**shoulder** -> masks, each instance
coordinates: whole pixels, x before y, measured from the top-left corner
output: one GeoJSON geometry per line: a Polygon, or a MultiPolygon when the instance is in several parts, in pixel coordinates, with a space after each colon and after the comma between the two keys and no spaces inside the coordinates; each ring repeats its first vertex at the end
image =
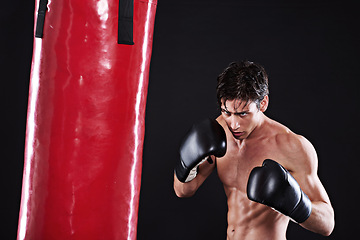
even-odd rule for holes
{"type": "Polygon", "coordinates": [[[220,116],[216,118],[216,120],[223,128],[227,136],[227,139],[229,142],[230,138],[229,138],[231,135],[231,133],[230,133],[226,123],[223,117],[222,116],[221,114],[220,116]]]}
{"type": "Polygon", "coordinates": [[[224,129],[226,125],[226,123],[224,119],[223,119],[222,115],[221,115],[217,117],[216,120],[224,129]]]}
{"type": "Polygon", "coordinates": [[[289,152],[306,152],[309,150],[313,149],[313,147],[311,143],[304,137],[300,135],[296,134],[289,130],[288,131],[277,133],[275,136],[275,138],[277,145],[281,147],[284,151],[289,152]]]}
{"type": "Polygon", "coordinates": [[[317,171],[317,167],[318,161],[316,151],[310,141],[303,136],[296,134],[288,129],[287,131],[278,133],[275,137],[276,143],[279,149],[282,153],[285,159],[287,159],[287,163],[289,170],[293,170],[300,169],[309,173],[317,171]]]}
{"type": "Polygon", "coordinates": [[[310,153],[316,150],[314,148],[313,146],[309,140],[308,140],[303,136],[295,133],[285,126],[273,120],[272,120],[269,125],[272,130],[273,128],[273,136],[277,146],[286,153],[310,153]]]}
{"type": "Polygon", "coordinates": [[[222,116],[223,115],[221,115],[217,117],[216,120],[223,128],[226,134],[228,143],[228,147],[230,146],[229,143],[234,141],[234,140],[230,131],[228,127],[226,122],[222,116]]]}

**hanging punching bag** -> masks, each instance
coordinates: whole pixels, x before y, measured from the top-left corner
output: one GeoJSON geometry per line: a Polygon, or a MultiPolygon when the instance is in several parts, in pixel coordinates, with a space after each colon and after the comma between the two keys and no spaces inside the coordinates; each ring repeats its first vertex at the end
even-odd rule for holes
{"type": "Polygon", "coordinates": [[[60,0],[36,0],[36,35],[34,45],[30,84],[22,194],[18,231],[18,239],[37,240],[104,239],[109,240],[136,239],[137,218],[140,186],[144,132],[144,119],[153,30],[157,0],[60,0]]]}

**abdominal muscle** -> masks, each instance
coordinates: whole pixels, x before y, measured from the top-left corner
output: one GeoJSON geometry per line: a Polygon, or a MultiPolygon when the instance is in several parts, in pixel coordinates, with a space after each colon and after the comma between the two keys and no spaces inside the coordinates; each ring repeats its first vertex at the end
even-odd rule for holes
{"type": "Polygon", "coordinates": [[[247,198],[246,193],[235,188],[227,189],[225,186],[225,191],[228,198],[228,219],[227,240],[243,240],[260,239],[264,240],[268,239],[275,240],[282,240],[286,239],[286,230],[289,222],[289,218],[264,205],[251,201],[247,198]]]}

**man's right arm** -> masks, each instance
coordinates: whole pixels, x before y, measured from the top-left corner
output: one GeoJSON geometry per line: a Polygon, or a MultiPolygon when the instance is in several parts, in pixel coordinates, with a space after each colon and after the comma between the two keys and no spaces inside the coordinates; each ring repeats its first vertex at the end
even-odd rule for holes
{"type": "MultiPolygon", "coordinates": [[[[176,174],[174,174],[174,190],[177,196],[180,197],[190,197],[194,195],[197,190],[211,173],[215,168],[216,165],[214,163],[210,163],[206,160],[205,162],[198,166],[197,174],[195,178],[188,182],[181,182],[176,176],[176,174]]],[[[211,158],[215,160],[215,157],[211,158]]]]}
{"type": "Polygon", "coordinates": [[[224,156],[226,152],[226,135],[224,130],[220,124],[216,120],[206,119],[205,121],[195,124],[185,137],[180,147],[180,160],[175,168],[174,181],[174,190],[178,197],[187,197],[192,196],[204,181],[211,173],[215,167],[214,160],[218,157],[224,156]]]}

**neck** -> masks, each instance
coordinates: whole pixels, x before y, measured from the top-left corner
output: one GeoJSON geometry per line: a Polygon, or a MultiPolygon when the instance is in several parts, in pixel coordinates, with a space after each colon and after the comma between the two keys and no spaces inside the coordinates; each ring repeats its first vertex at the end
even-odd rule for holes
{"type": "Polygon", "coordinates": [[[261,136],[263,131],[262,131],[266,122],[267,118],[268,119],[266,115],[265,114],[261,112],[260,116],[259,117],[259,121],[258,123],[249,136],[251,138],[255,138],[261,136]]]}
{"type": "Polygon", "coordinates": [[[238,140],[241,145],[243,143],[241,142],[246,142],[246,141],[254,139],[260,137],[263,133],[264,126],[268,118],[267,117],[264,113],[261,112],[259,116],[259,120],[258,123],[252,131],[248,136],[248,137],[244,139],[238,140]]]}

